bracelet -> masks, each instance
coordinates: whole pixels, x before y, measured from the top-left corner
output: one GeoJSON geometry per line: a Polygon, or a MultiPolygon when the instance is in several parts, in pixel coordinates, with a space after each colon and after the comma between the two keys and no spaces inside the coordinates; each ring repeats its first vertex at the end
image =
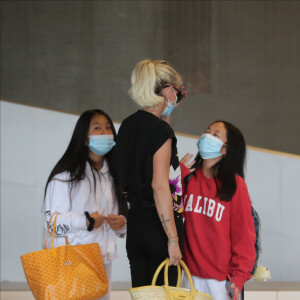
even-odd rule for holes
{"type": "Polygon", "coordinates": [[[179,242],[179,238],[177,237],[176,239],[170,240],[169,240],[167,244],[170,245],[172,243],[178,243],[179,242]]]}
{"type": "Polygon", "coordinates": [[[89,211],[88,213],[86,210],[85,215],[89,222],[89,226],[87,228],[88,231],[92,231],[94,227],[95,221],[95,219],[90,216],[89,211]]]}

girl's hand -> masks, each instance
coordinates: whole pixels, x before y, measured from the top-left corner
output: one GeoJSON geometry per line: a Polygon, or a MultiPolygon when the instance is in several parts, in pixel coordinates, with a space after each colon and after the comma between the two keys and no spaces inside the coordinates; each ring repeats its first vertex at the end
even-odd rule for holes
{"type": "MultiPolygon", "coordinates": [[[[91,216],[91,217],[95,219],[95,221],[94,228],[96,229],[102,226],[103,222],[108,218],[106,217],[105,216],[98,213],[99,212],[95,212],[89,215],[91,216]]],[[[87,223],[90,223],[88,221],[87,219],[87,223]]],[[[90,224],[86,224],[88,225],[90,224]]]]}
{"type": "Polygon", "coordinates": [[[195,163],[197,161],[193,160],[191,162],[191,160],[193,157],[193,155],[188,153],[180,160],[181,163],[187,167],[190,171],[190,173],[194,172],[195,170],[195,168],[191,168],[195,163]]]}
{"type": "Polygon", "coordinates": [[[113,214],[109,214],[107,218],[107,221],[111,228],[111,229],[115,231],[118,230],[122,229],[125,225],[125,218],[122,216],[113,214]]]}
{"type": "MultiPolygon", "coordinates": [[[[236,291],[236,295],[235,299],[238,300],[239,300],[239,298],[240,292],[241,292],[235,284],[235,283],[232,282],[230,286],[231,289],[235,289],[236,291]]],[[[229,299],[231,299],[230,296],[229,299]]]]}

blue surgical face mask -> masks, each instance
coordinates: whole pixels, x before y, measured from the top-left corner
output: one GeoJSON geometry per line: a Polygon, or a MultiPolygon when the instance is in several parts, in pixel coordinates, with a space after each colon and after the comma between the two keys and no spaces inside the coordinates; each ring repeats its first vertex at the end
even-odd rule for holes
{"type": "Polygon", "coordinates": [[[173,87],[173,91],[176,97],[176,98],[173,104],[171,103],[167,100],[165,101],[167,101],[167,105],[161,116],[166,117],[164,116],[169,116],[172,112],[175,107],[175,106],[177,102],[177,96],[175,91],[173,87]]]}
{"type": "Polygon", "coordinates": [[[115,145],[114,136],[112,135],[90,135],[89,138],[90,139],[89,143],[89,147],[92,152],[98,155],[104,155],[108,153],[115,145]]]}
{"type": "Polygon", "coordinates": [[[220,153],[221,148],[224,144],[224,142],[217,138],[207,133],[204,133],[200,138],[197,144],[200,155],[203,159],[212,159],[220,156],[224,154],[220,153]]]}

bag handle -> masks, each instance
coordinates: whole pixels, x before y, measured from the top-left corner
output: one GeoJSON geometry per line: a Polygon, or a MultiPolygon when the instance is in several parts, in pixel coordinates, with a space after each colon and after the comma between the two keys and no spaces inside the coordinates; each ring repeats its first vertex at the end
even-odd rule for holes
{"type": "MultiPolygon", "coordinates": [[[[194,286],[192,278],[190,273],[185,263],[184,263],[181,259],[179,263],[177,266],[179,267],[179,265],[180,263],[180,265],[186,274],[187,277],[190,285],[191,295],[194,291],[194,286]]],[[[167,262],[166,262],[164,275],[165,285],[168,286],[168,275],[169,259],[167,259],[167,262]]],[[[180,276],[181,278],[181,273],[179,277],[178,275],[178,280],[180,276]]],[[[178,284],[177,287],[179,287],[179,284],[177,283],[178,284]]]]}
{"type": "MultiPolygon", "coordinates": [[[[159,274],[162,269],[167,263],[169,260],[168,258],[162,262],[157,269],[153,277],[151,285],[154,286],[156,285],[156,282],[159,274]]],[[[181,270],[179,264],[177,266],[178,275],[177,284],[176,286],[179,287],[181,279],[181,270]]],[[[168,281],[168,274],[167,276],[167,283],[168,281]]],[[[165,281],[166,284],[166,279],[164,279],[165,281]]]]}
{"type": "MultiPolygon", "coordinates": [[[[169,258],[165,260],[164,277],[164,282],[167,287],[169,286],[168,272],[169,266],[170,261],[169,258]]],[[[179,287],[180,286],[181,278],[181,273],[180,264],[177,264],[177,273],[178,271],[177,282],[176,287],[179,287]]]]}
{"type": "MultiPolygon", "coordinates": [[[[48,225],[46,238],[45,243],[44,249],[47,249],[47,243],[50,230],[50,229],[51,222],[53,218],[54,216],[54,221],[52,231],[52,250],[54,250],[55,249],[54,244],[55,233],[56,229],[56,225],[57,217],[59,214],[60,213],[56,212],[51,215],[48,225]]],[[[68,241],[68,237],[66,235],[65,237],[66,245],[68,246],[70,245],[68,241]]]]}
{"type": "MultiPolygon", "coordinates": [[[[54,216],[58,214],[57,212],[56,212],[51,215],[51,216],[48,224],[46,238],[44,248],[45,250],[47,247],[47,243],[50,230],[50,228],[51,222],[54,216]]],[[[54,230],[55,232],[55,227],[53,228],[54,230]]]]}
{"type": "MultiPolygon", "coordinates": [[[[185,263],[181,260],[180,261],[178,265],[177,263],[178,278],[176,287],[178,287],[180,286],[181,276],[181,272],[180,265],[186,274],[190,285],[191,294],[195,293],[193,281],[190,273],[185,263]]],[[[170,261],[168,257],[167,259],[160,264],[155,273],[153,277],[152,284],[152,286],[155,286],[157,278],[162,268],[165,266],[164,273],[164,282],[166,286],[169,286],[168,275],[168,270],[170,261]]]]}

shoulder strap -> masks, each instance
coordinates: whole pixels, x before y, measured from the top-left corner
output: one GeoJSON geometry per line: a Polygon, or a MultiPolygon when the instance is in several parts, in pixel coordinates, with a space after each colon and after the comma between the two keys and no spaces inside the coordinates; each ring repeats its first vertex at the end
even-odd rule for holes
{"type": "Polygon", "coordinates": [[[185,186],[185,190],[186,189],[194,173],[191,173],[189,174],[185,177],[183,181],[185,186]]]}
{"type": "Polygon", "coordinates": [[[183,180],[185,186],[185,190],[186,189],[192,177],[197,170],[200,166],[201,160],[203,159],[201,159],[199,154],[198,153],[195,159],[196,160],[195,164],[190,168],[195,168],[195,171],[187,175],[183,180]]]}

